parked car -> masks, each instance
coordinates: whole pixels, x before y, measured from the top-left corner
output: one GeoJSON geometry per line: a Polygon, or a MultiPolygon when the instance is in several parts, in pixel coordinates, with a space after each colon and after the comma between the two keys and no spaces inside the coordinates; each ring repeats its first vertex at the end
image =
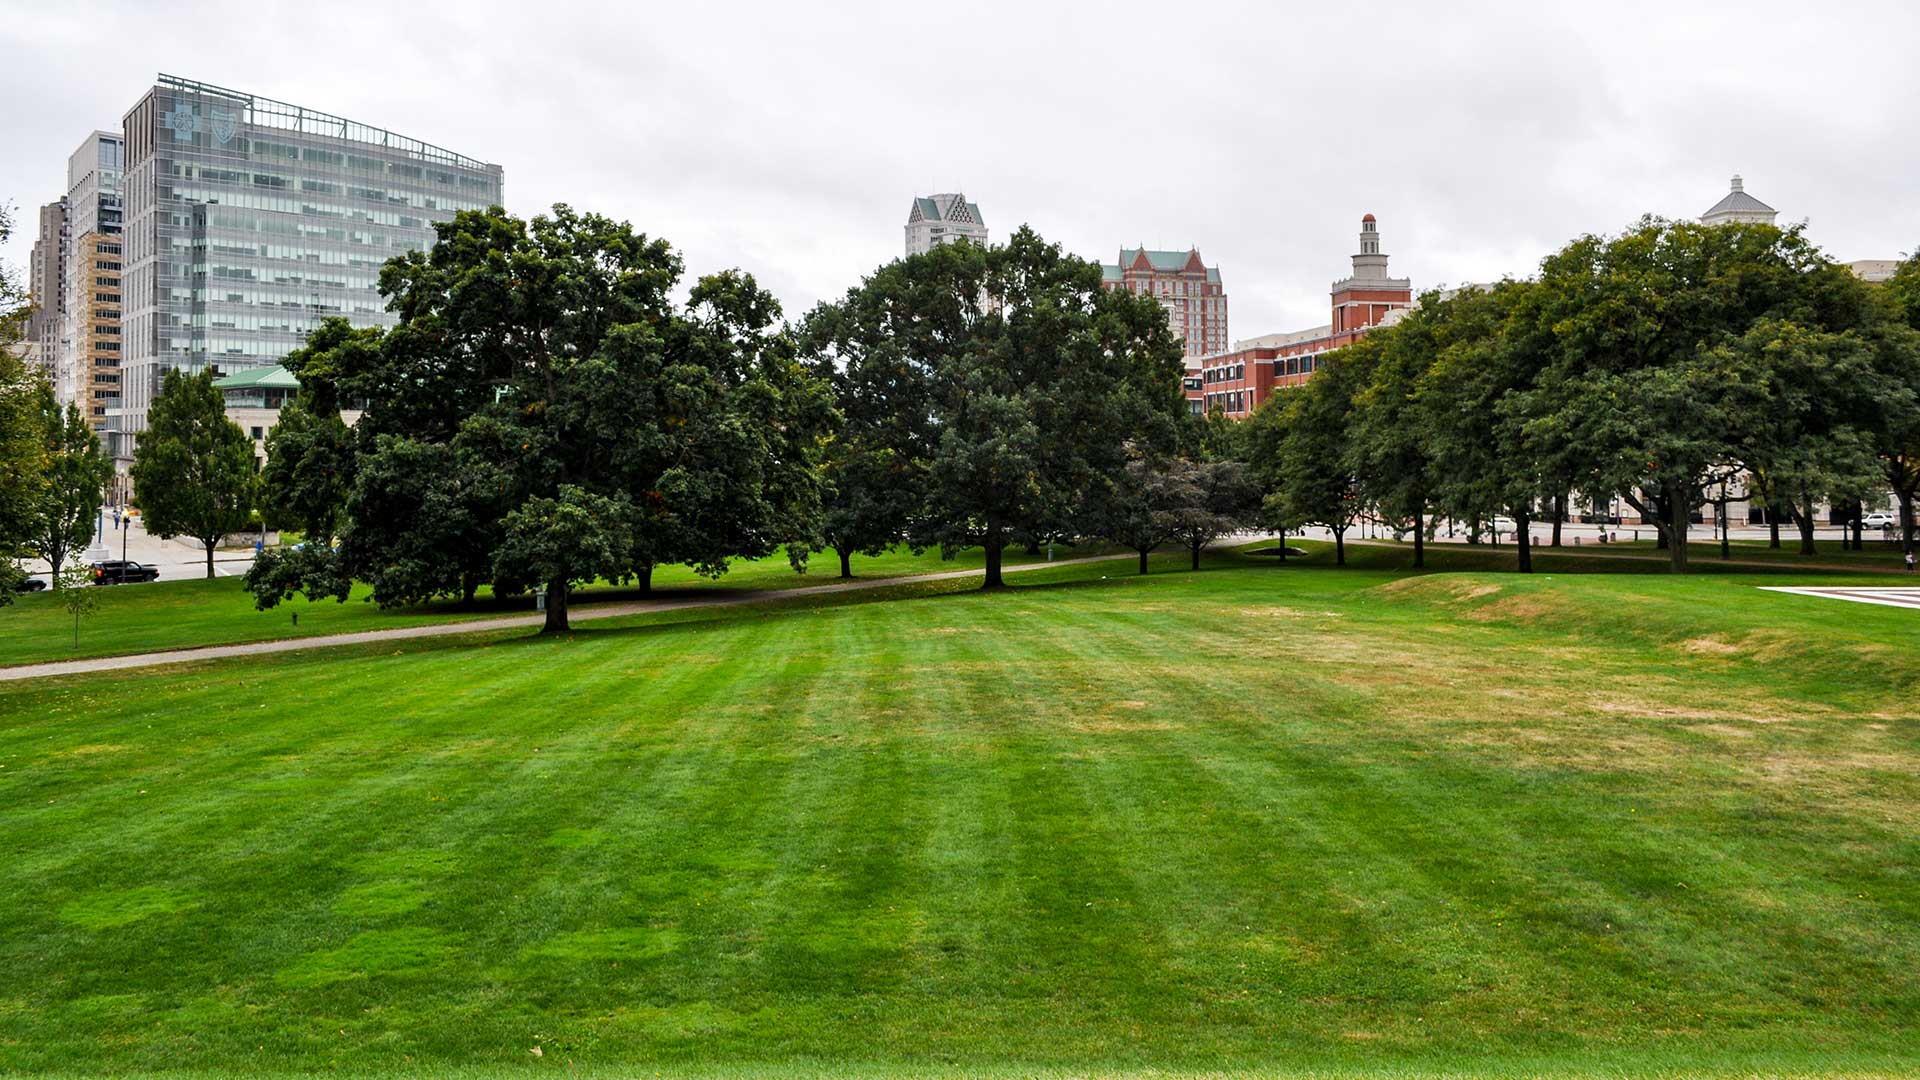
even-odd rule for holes
{"type": "Polygon", "coordinates": [[[156,581],[159,576],[159,568],[132,561],[112,560],[93,564],[94,580],[95,585],[107,585],[156,581]]]}
{"type": "Polygon", "coordinates": [[[28,592],[32,592],[44,590],[48,587],[48,582],[39,578],[29,577],[24,580],[21,586],[22,591],[28,592]]]}
{"type": "Polygon", "coordinates": [[[1899,524],[1898,514],[1890,510],[1875,510],[1866,513],[1862,519],[1862,527],[1869,529],[1880,529],[1897,528],[1899,524]]]}

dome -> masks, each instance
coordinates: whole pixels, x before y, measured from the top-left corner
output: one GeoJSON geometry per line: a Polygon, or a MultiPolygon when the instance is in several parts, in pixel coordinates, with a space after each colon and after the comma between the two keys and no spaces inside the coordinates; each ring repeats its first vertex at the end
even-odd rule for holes
{"type": "Polygon", "coordinates": [[[1368,213],[1362,219],[1363,223],[1372,223],[1376,221],[1375,215],[1368,213]]]}

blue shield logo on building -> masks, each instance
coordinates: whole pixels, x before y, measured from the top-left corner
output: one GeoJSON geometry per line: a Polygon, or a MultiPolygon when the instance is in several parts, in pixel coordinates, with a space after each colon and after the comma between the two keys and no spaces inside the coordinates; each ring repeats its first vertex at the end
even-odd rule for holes
{"type": "Polygon", "coordinates": [[[213,107],[209,109],[210,131],[216,141],[222,145],[229,143],[237,131],[240,121],[240,115],[237,110],[217,107],[213,107]]]}

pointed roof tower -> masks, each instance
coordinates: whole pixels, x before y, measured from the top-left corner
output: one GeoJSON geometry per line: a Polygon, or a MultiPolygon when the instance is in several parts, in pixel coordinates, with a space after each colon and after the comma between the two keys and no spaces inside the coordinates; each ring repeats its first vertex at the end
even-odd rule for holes
{"type": "Polygon", "coordinates": [[[1743,223],[1774,224],[1778,211],[1745,192],[1742,177],[1736,173],[1731,179],[1730,192],[1700,217],[1702,224],[1712,225],[1743,223]]]}

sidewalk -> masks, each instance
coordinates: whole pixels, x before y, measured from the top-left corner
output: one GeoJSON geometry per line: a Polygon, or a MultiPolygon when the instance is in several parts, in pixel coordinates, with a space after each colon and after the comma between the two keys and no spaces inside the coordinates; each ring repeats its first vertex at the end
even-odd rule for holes
{"type": "MultiPolygon", "coordinates": [[[[303,650],[543,626],[545,614],[528,614],[293,639],[274,640],[5,667],[0,667],[0,682],[188,663],[232,657],[274,654],[303,650]]],[[[845,582],[795,589],[716,593],[713,598],[637,601],[575,607],[569,611],[569,623],[703,607],[737,607],[783,598],[861,591],[898,585],[984,576],[983,568],[845,582]]],[[[1133,552],[1008,566],[1002,572],[1007,575],[1061,566],[1138,559],[1133,552]]]]}
{"type": "MultiPolygon", "coordinates": [[[[132,561],[159,568],[161,581],[197,580],[206,577],[205,550],[196,542],[156,537],[146,532],[138,517],[131,518],[129,527],[123,530],[115,527],[112,514],[107,512],[102,540],[107,559],[132,561]]],[[[254,555],[251,549],[238,550],[217,550],[215,554],[215,574],[219,577],[243,576],[251,566],[254,555]]],[[[42,560],[23,560],[21,564],[31,576],[46,580],[49,566],[42,560]]],[[[80,565],[88,562],[86,549],[73,552],[68,565],[80,565]]]]}

